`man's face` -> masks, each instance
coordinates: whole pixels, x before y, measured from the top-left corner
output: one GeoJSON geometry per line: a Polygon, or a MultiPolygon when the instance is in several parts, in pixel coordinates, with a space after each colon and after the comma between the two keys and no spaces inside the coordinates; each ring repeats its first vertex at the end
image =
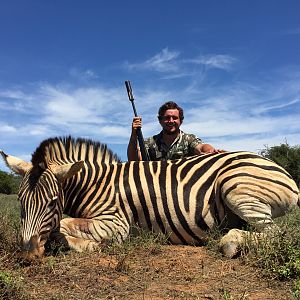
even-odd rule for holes
{"type": "Polygon", "coordinates": [[[160,121],[160,123],[163,129],[163,132],[170,135],[172,134],[176,134],[179,132],[179,128],[181,124],[181,121],[179,115],[179,110],[175,109],[169,109],[165,111],[165,113],[161,116],[160,121]]]}

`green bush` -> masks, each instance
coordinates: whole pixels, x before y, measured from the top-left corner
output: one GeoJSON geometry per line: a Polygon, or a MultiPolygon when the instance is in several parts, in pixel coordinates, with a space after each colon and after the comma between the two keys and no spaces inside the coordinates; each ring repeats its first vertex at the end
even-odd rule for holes
{"type": "Polygon", "coordinates": [[[267,147],[261,151],[261,155],[272,160],[289,172],[289,173],[293,178],[299,187],[300,185],[300,146],[290,146],[286,143],[284,144],[279,145],[281,146],[267,147]]]}
{"type": "Polygon", "coordinates": [[[18,188],[21,180],[20,176],[15,176],[17,175],[7,173],[2,171],[0,171],[0,193],[9,195],[11,194],[15,194],[18,192],[18,188]]]}

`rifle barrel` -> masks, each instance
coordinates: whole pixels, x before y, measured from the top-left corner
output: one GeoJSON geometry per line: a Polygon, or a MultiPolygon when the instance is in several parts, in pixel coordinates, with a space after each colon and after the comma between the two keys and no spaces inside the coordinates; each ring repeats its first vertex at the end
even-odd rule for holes
{"type": "MultiPolygon", "coordinates": [[[[138,128],[137,131],[137,136],[140,148],[141,155],[143,160],[145,161],[149,161],[150,160],[147,153],[145,146],[141,128],[138,128]]],[[[127,90],[128,96],[128,97],[131,102],[135,117],[139,117],[138,116],[134,102],[134,99],[131,86],[130,81],[125,81],[125,85],[127,90]]]]}

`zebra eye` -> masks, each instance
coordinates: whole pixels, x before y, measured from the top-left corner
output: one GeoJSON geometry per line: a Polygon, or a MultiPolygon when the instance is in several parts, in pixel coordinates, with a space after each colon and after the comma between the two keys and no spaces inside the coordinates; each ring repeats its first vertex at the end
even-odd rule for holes
{"type": "Polygon", "coordinates": [[[50,209],[54,207],[55,206],[58,199],[58,196],[54,196],[48,205],[48,206],[50,209]]]}

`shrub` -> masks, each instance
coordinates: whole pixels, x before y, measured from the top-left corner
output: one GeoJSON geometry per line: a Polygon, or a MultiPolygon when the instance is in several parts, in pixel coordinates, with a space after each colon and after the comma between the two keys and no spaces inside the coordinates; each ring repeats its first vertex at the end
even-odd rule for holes
{"type": "Polygon", "coordinates": [[[272,160],[281,166],[286,170],[289,172],[289,173],[293,178],[299,187],[300,185],[300,146],[290,146],[286,143],[279,146],[269,147],[271,148],[267,147],[259,153],[263,156],[272,160]]]}
{"type": "Polygon", "coordinates": [[[6,194],[8,195],[17,193],[21,178],[20,177],[13,174],[5,173],[7,172],[0,171],[0,193],[6,194]]]}

